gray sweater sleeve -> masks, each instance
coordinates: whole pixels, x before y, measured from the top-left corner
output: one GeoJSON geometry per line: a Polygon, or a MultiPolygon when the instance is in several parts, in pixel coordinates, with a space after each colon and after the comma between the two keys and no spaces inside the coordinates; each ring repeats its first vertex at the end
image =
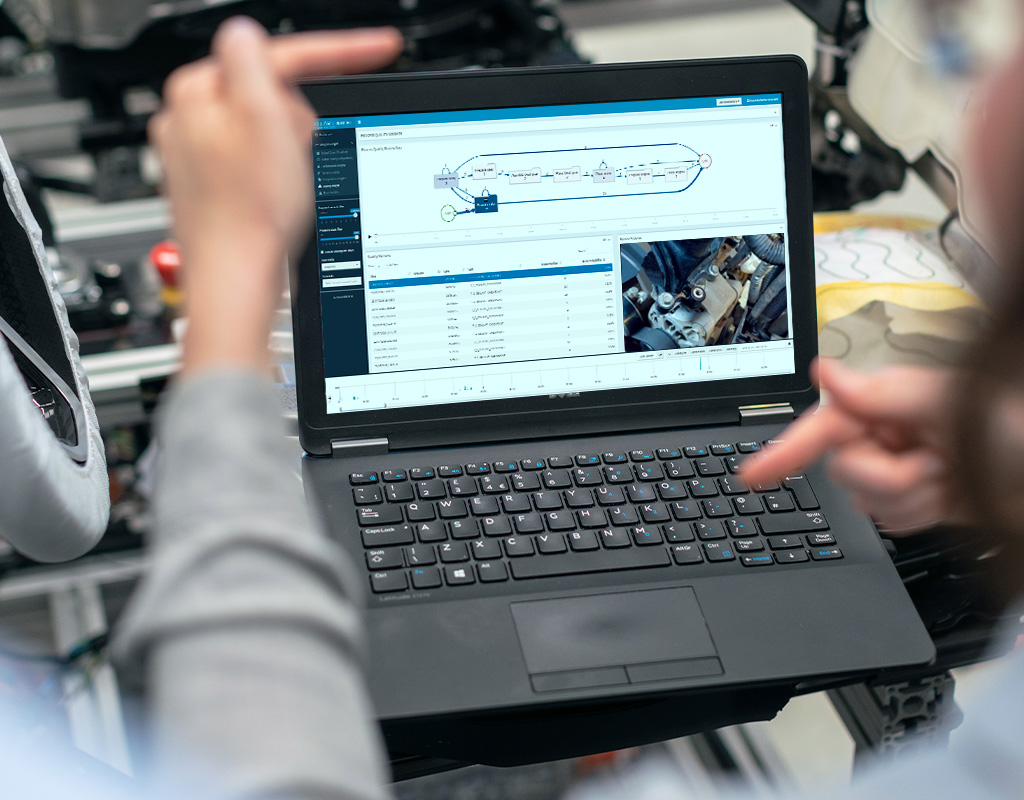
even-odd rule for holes
{"type": "Polygon", "coordinates": [[[384,756],[361,674],[362,643],[354,577],[346,558],[308,515],[298,479],[290,465],[284,427],[271,385],[255,374],[239,371],[201,374],[180,384],[165,401],[158,427],[162,452],[154,503],[155,529],[152,570],[134,599],[116,640],[115,659],[123,669],[145,671],[150,720],[152,776],[157,786],[191,784],[203,798],[353,798],[375,800],[388,797],[384,756]]]}

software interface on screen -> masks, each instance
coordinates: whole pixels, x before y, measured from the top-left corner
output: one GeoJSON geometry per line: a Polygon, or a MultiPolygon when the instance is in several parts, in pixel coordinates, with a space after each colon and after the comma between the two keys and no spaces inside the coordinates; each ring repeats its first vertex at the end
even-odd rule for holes
{"type": "Polygon", "coordinates": [[[791,327],[781,95],[747,96],[318,119],[313,145],[327,412],[332,413],[583,392],[790,373],[795,369],[791,327]]]}

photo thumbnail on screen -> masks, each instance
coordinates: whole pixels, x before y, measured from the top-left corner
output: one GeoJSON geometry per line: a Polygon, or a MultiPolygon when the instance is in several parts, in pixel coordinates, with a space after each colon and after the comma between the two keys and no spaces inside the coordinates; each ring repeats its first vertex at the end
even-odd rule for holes
{"type": "Polygon", "coordinates": [[[625,343],[626,352],[635,352],[763,342],[790,338],[789,310],[784,233],[628,243],[620,245],[625,343]]]}

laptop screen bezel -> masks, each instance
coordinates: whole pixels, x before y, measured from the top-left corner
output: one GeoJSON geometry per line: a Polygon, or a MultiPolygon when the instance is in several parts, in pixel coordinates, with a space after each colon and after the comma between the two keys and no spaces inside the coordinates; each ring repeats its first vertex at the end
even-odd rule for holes
{"type": "Polygon", "coordinates": [[[809,116],[806,64],[795,55],[754,58],[435,73],[395,74],[341,78],[308,83],[302,86],[318,117],[331,117],[741,95],[781,93],[784,148],[795,367],[793,374],[585,392],[578,395],[498,399],[417,407],[327,414],[318,264],[314,237],[292,268],[293,317],[300,440],[306,452],[329,455],[333,439],[387,438],[392,449],[578,434],[735,421],[741,405],[788,402],[799,410],[817,398],[807,373],[817,351],[810,167],[809,116]]]}

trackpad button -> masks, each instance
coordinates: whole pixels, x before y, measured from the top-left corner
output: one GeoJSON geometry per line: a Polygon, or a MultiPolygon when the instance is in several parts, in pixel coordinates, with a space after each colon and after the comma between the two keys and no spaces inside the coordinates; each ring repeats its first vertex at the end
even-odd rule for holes
{"type": "Polygon", "coordinates": [[[651,662],[664,662],[713,656],[717,653],[695,594],[691,588],[683,587],[513,603],[511,609],[528,669],[531,674],[651,662]]]}

